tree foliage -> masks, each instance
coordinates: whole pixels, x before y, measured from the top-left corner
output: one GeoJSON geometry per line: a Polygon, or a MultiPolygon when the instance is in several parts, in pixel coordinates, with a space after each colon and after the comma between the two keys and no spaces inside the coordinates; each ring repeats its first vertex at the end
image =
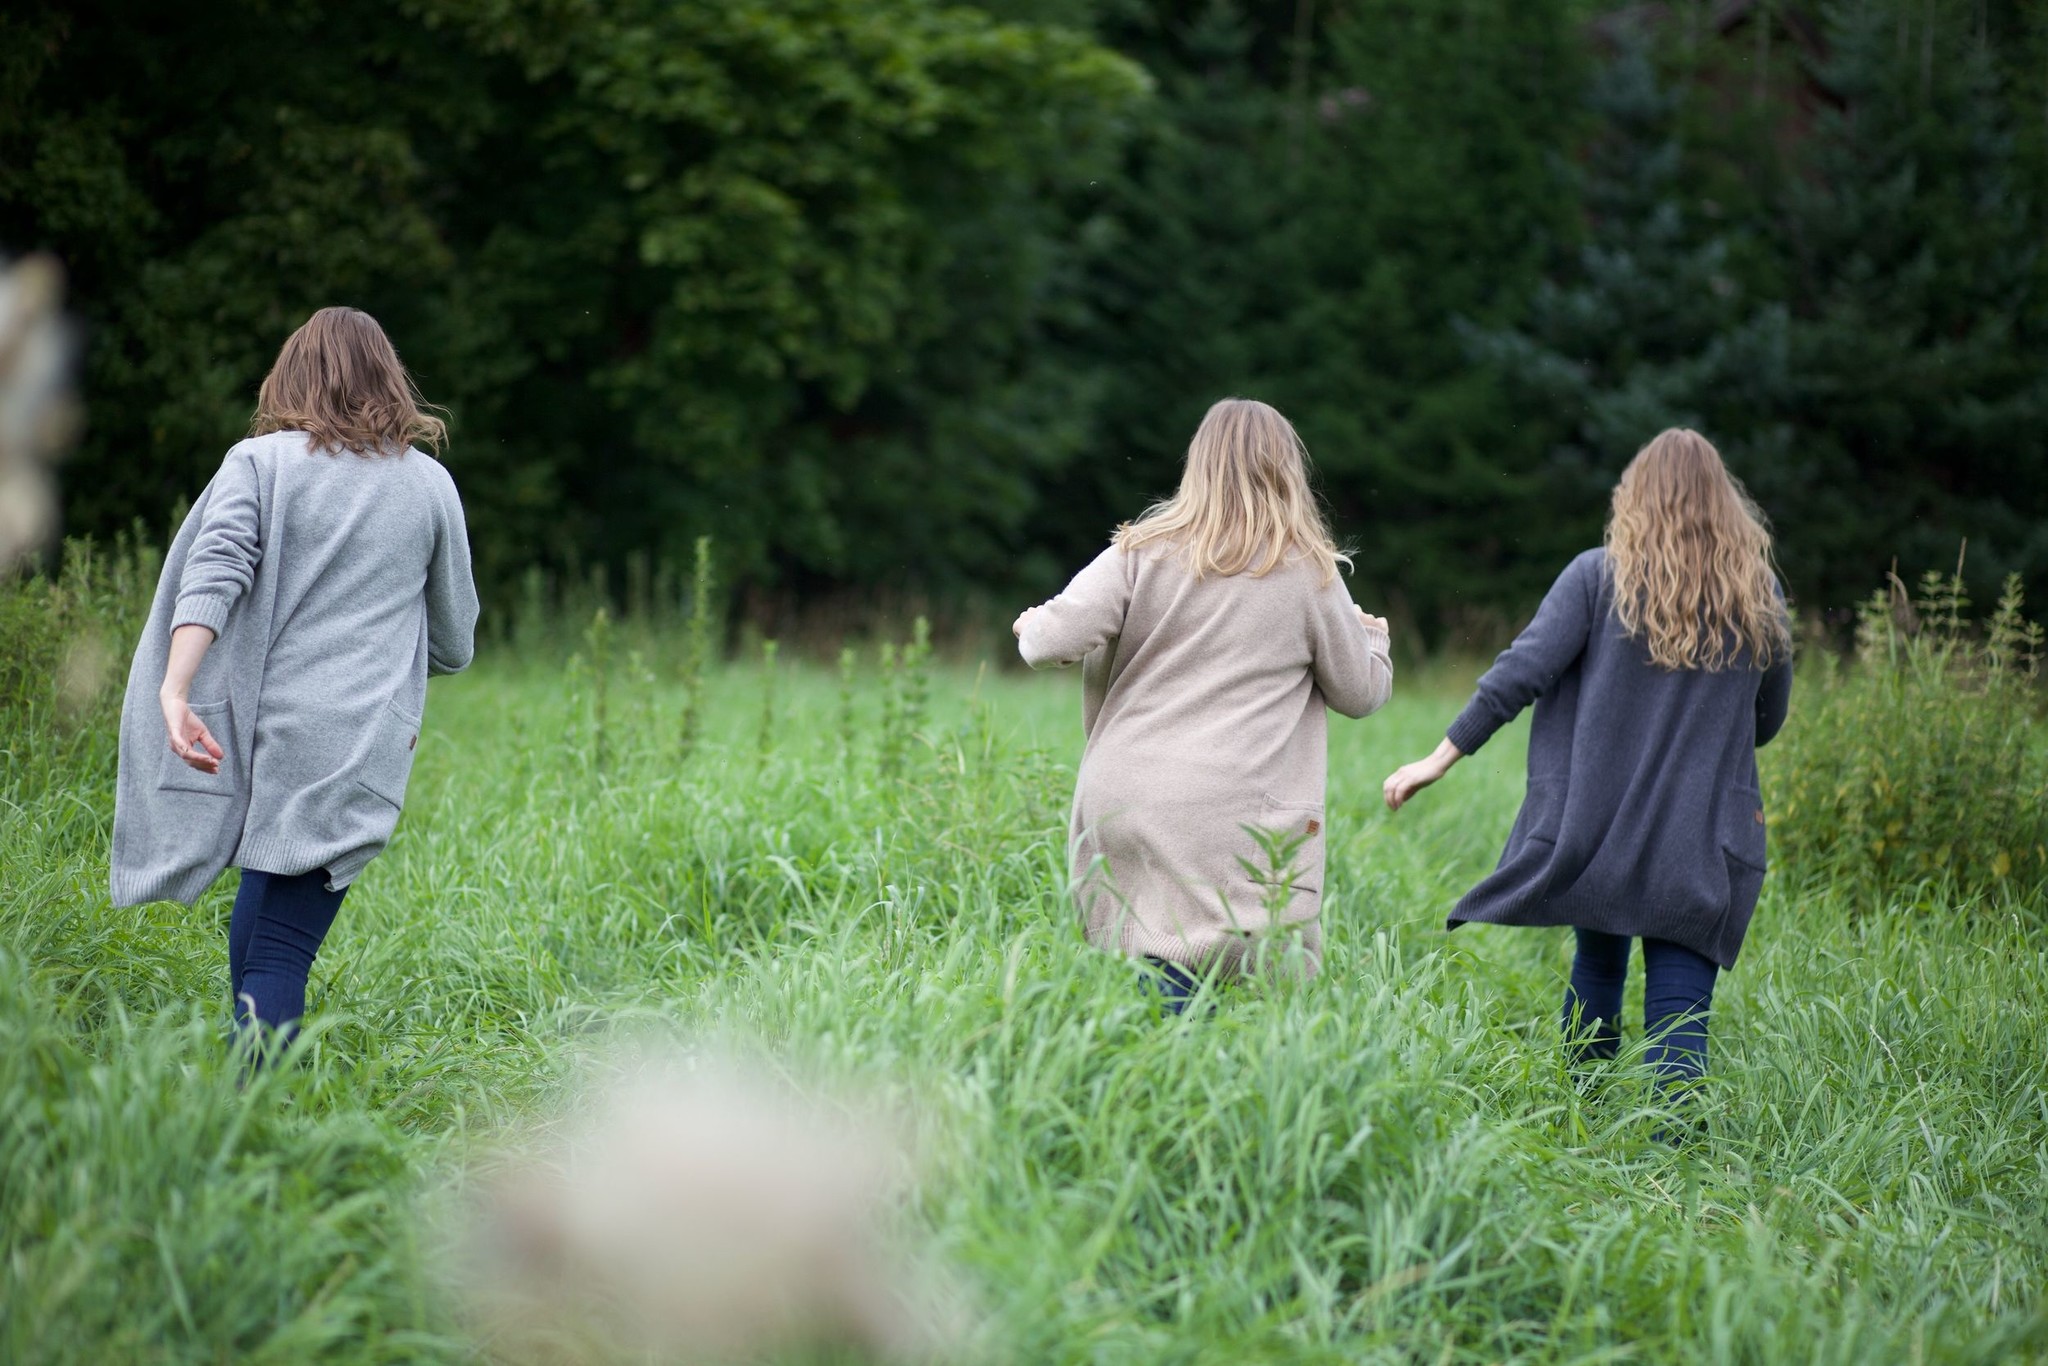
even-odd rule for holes
{"type": "Polygon", "coordinates": [[[352,301],[379,315],[456,427],[452,451],[487,579],[504,584],[524,565],[686,559],[696,536],[715,533],[735,592],[1047,590],[1175,479],[1184,442],[1208,402],[1232,392],[1271,399],[1297,420],[1367,596],[1441,640],[1519,609],[1600,526],[1606,490],[1632,451],[1664,425],[1697,425],[1718,443],[1775,520],[1793,593],[1818,615],[1848,607],[1894,556],[1922,563],[1967,534],[1978,597],[2011,571],[2048,597],[2048,15],[1982,0],[1838,0],[1826,6],[1608,6],[1577,0],[990,0],[962,7],[908,0],[347,0],[230,0],[200,12],[33,0],[0,19],[0,246],[57,250],[89,326],[90,432],[68,475],[72,529],[110,532],[192,494],[245,421],[254,386],[283,335],[317,305],[352,301]]]}
{"type": "Polygon", "coordinates": [[[1030,338],[1061,254],[1041,204],[1103,160],[1146,80],[1136,67],[1073,33],[901,0],[693,4],[580,0],[431,0],[327,6],[250,0],[144,28],[121,3],[47,9],[7,21],[6,145],[0,157],[0,235],[62,249],[96,334],[89,376],[95,428],[73,472],[75,519],[100,526],[192,492],[246,416],[251,392],[282,336],[315,306],[353,301],[385,320],[430,394],[453,409],[459,434],[452,456],[493,574],[530,555],[602,555],[632,544],[670,550],[711,529],[744,567],[858,580],[984,568],[1004,550],[1029,499],[1029,466],[1001,408],[1029,410],[1030,338]]]}

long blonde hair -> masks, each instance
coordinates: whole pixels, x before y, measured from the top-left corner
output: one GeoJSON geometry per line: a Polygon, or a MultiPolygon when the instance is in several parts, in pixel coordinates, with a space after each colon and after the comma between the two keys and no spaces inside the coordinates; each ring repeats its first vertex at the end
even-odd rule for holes
{"type": "Polygon", "coordinates": [[[1325,584],[1350,560],[1335,544],[1310,485],[1308,452],[1294,428],[1275,408],[1253,399],[1226,398],[1210,407],[1189,446],[1178,492],[1117,529],[1115,543],[1129,552],[1156,542],[1172,546],[1196,577],[1249,573],[1258,578],[1297,555],[1316,563],[1325,584]]]}
{"type": "Polygon", "coordinates": [[[446,423],[431,411],[380,325],[370,315],[354,308],[330,307],[317,311],[287,339],[259,391],[258,404],[249,429],[252,437],[283,430],[305,431],[314,449],[336,454],[346,451],[368,456],[398,455],[414,443],[438,450],[446,440],[446,423]]]}
{"type": "Polygon", "coordinates": [[[1667,669],[1723,670],[1745,656],[1753,668],[1790,655],[1789,627],[1773,564],[1771,535],[1763,515],[1706,439],[1690,429],[1672,428],[1656,436],[1630,461],[1614,491],[1605,540],[1616,613],[1626,633],[1645,642],[1653,662],[1667,669]]]}

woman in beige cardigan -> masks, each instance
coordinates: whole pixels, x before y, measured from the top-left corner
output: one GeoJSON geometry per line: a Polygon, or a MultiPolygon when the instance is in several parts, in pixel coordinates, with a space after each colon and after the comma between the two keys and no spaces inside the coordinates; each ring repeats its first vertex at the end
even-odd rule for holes
{"type": "Polygon", "coordinates": [[[1177,494],[1118,530],[1111,544],[1055,598],[1020,615],[1014,627],[1024,659],[1034,667],[1083,665],[1085,741],[1070,829],[1070,870],[1090,943],[1154,962],[1164,976],[1169,1009],[1180,1010],[1199,973],[1241,974],[1257,951],[1298,946],[1303,973],[1319,968],[1325,833],[1326,708],[1361,718],[1386,702],[1392,683],[1387,624],[1355,607],[1337,572],[1350,561],[1336,548],[1309,486],[1307,453],[1289,421],[1265,403],[1228,398],[1210,409],[1190,446],[1177,494]]]}

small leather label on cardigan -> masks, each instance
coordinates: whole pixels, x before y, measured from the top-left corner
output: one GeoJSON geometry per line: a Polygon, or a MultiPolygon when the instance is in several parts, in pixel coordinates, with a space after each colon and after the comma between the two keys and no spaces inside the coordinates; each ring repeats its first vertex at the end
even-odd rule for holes
{"type": "Polygon", "coordinates": [[[1307,835],[1313,836],[1319,833],[1322,827],[1319,820],[1311,818],[1307,823],[1306,830],[1307,835]]]}

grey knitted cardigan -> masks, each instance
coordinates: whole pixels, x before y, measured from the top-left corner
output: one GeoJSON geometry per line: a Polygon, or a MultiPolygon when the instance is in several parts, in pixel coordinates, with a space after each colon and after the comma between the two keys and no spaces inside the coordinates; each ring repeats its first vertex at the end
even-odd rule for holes
{"type": "Polygon", "coordinates": [[[1754,750],[1777,734],[1786,717],[1791,680],[1789,659],[1759,669],[1747,656],[1719,671],[1662,669],[1651,662],[1645,644],[1624,634],[1614,614],[1604,549],[1576,557],[1554,584],[1531,624],[1491,667],[1446,735],[1468,755],[1533,701],[1526,797],[1497,869],[1468,893],[1449,915],[1450,928],[1466,921],[1581,928],[1674,941],[1728,967],[1737,959],[1765,877],[1766,828],[1754,750]]]}
{"type": "Polygon", "coordinates": [[[280,432],[237,443],[191,510],[172,545],[132,664],[123,708],[110,881],[114,904],[195,900],[230,864],[285,875],[327,869],[331,890],[347,886],[391,837],[402,805],[424,706],[427,674],[459,671],[470,662],[477,607],[461,503],[445,467],[417,449],[387,458],[314,453],[302,432],[280,432]],[[226,752],[216,775],[199,773],[171,754],[158,700],[173,629],[202,624],[217,634],[190,688],[189,703],[226,752]]]}
{"type": "Polygon", "coordinates": [[[1320,965],[1328,711],[1361,718],[1385,704],[1393,686],[1387,634],[1363,623],[1343,582],[1300,560],[1266,573],[1194,577],[1177,555],[1150,548],[1128,553],[1113,545],[1024,621],[1019,652],[1033,668],[1083,663],[1084,746],[1070,825],[1069,868],[1088,939],[1104,949],[1233,971],[1242,970],[1253,942],[1276,918],[1266,903],[1279,897],[1247,871],[1267,863],[1248,826],[1300,840],[1279,921],[1296,928],[1310,974],[1320,965]]]}

